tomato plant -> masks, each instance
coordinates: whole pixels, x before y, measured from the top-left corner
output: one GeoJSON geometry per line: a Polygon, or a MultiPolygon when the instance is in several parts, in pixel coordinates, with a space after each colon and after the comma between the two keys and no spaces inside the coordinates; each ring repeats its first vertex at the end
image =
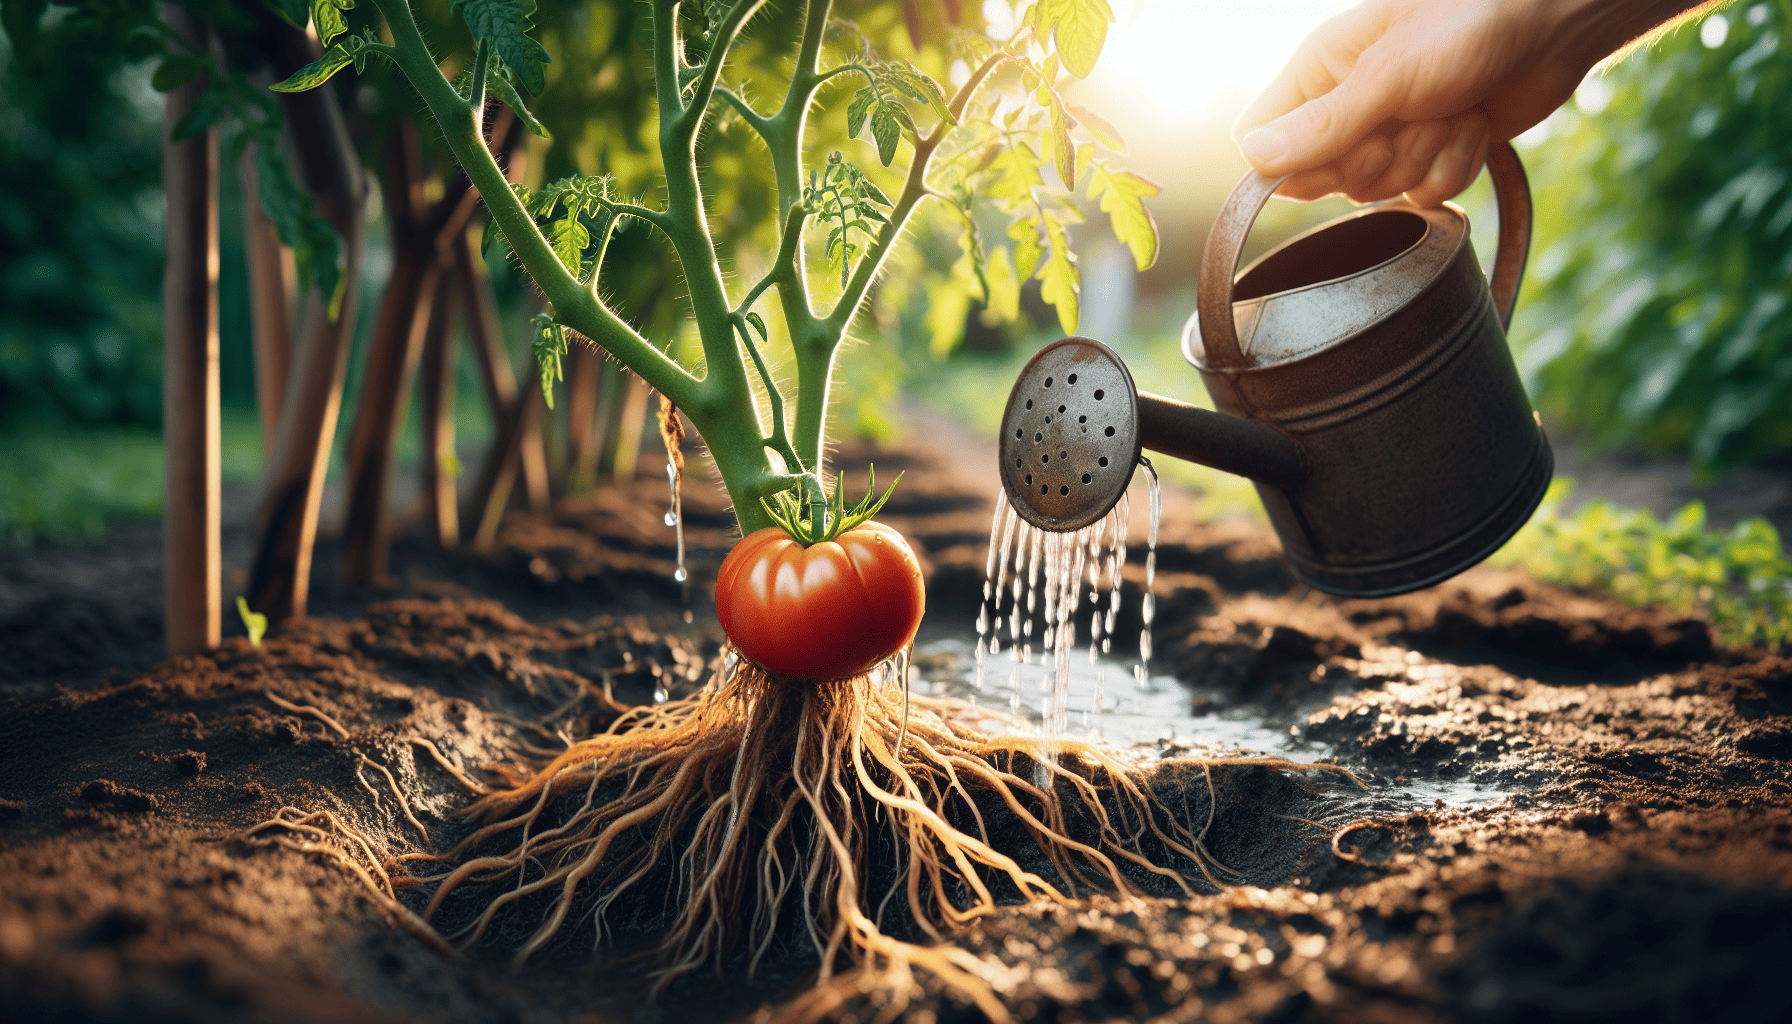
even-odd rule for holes
{"type": "MultiPolygon", "coordinates": [[[[575,338],[590,339],[682,409],[703,437],[746,533],[771,525],[765,499],[795,491],[807,504],[823,503],[821,475],[836,355],[897,242],[929,198],[966,224],[967,248],[983,291],[1037,275],[1067,330],[1075,327],[1079,279],[1068,228],[1081,215],[1039,172],[1050,166],[1066,190],[1085,177],[1142,265],[1155,256],[1157,232],[1141,201],[1157,187],[1113,166],[1096,119],[1061,98],[1059,83],[1091,72],[1113,16],[1105,0],[1050,0],[1032,5],[1007,40],[976,31],[930,33],[925,17],[911,24],[912,46],[880,53],[856,25],[836,18],[834,0],[808,0],[783,17],[762,0],[656,0],[648,6],[656,128],[640,141],[658,150],[657,172],[629,180],[607,167],[535,188],[511,187],[483,138],[488,101],[508,105],[539,135],[547,132],[527,108],[549,85],[549,51],[533,37],[533,0],[454,0],[450,7],[472,36],[472,65],[445,70],[423,35],[409,0],[372,0],[387,28],[351,32],[340,11],[353,0],[311,0],[309,14],[327,50],[322,58],[273,88],[288,93],[316,88],[347,66],[363,72],[373,58],[391,62],[419,93],[446,143],[489,209],[493,226],[548,300],[535,345],[545,384],[556,378],[560,352],[575,338]],[[776,254],[732,289],[711,228],[712,212],[697,165],[697,140],[706,130],[747,132],[746,153],[773,166],[777,237],[764,251],[776,254]],[[675,338],[651,340],[607,304],[604,272],[612,238],[628,226],[662,240],[679,262],[699,352],[682,353],[675,338]],[[813,155],[804,141],[821,95],[854,86],[844,117],[847,137],[866,139],[864,167],[840,151],[813,155]],[[784,396],[761,351],[776,326],[789,342],[795,367],[793,414],[786,421],[784,396]],[[1012,247],[985,247],[979,222],[1002,223],[1012,247]]],[[[863,4],[859,20],[894,17],[893,5],[863,4]]]]}

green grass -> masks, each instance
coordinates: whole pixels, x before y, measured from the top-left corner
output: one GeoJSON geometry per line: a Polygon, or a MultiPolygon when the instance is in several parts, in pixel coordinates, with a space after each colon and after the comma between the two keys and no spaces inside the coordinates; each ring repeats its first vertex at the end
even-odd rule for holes
{"type": "MultiPolygon", "coordinates": [[[[40,536],[67,543],[92,543],[104,538],[107,521],[160,516],[165,482],[161,433],[147,428],[22,425],[8,430],[0,447],[0,543],[24,547],[40,536]]],[[[262,472],[259,427],[253,411],[225,410],[221,419],[221,463],[225,479],[254,479],[262,472]]]]}

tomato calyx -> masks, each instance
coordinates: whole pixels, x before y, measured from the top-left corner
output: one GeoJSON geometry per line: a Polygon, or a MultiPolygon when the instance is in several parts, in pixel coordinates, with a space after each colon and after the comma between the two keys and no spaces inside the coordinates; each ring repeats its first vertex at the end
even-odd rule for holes
{"type": "Polygon", "coordinates": [[[876,493],[874,467],[868,467],[868,489],[864,497],[850,508],[846,506],[844,496],[844,474],[839,475],[833,494],[829,496],[821,479],[814,474],[805,474],[803,482],[796,487],[759,500],[767,513],[792,539],[805,547],[832,539],[872,519],[889,499],[901,477],[901,473],[880,498],[876,493]]]}

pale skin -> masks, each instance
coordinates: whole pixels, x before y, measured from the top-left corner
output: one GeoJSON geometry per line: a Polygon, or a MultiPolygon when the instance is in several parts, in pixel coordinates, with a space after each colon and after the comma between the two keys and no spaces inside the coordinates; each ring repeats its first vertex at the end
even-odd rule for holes
{"type": "Polygon", "coordinates": [[[1240,116],[1233,133],[1248,161],[1266,176],[1292,175],[1277,194],[1302,201],[1340,192],[1361,203],[1401,196],[1420,206],[1436,206],[1462,192],[1479,175],[1490,143],[1514,138],[1563,105],[1593,66],[1666,29],[1724,5],[1723,0],[1368,0],[1318,26],[1302,43],[1280,75],[1240,116]]]}

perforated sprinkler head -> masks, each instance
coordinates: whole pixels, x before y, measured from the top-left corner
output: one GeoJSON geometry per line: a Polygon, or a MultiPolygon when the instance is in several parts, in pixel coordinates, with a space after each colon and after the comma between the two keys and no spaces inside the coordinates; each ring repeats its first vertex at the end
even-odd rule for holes
{"type": "Polygon", "coordinates": [[[1136,387],[1126,366],[1108,346],[1088,338],[1074,337],[1056,341],[1039,352],[1022,371],[1009,396],[1000,434],[1000,466],[1004,488],[1021,517],[1041,529],[1063,532],[1085,527],[1103,517],[1126,491],[1141,451],[1136,387]]]}

